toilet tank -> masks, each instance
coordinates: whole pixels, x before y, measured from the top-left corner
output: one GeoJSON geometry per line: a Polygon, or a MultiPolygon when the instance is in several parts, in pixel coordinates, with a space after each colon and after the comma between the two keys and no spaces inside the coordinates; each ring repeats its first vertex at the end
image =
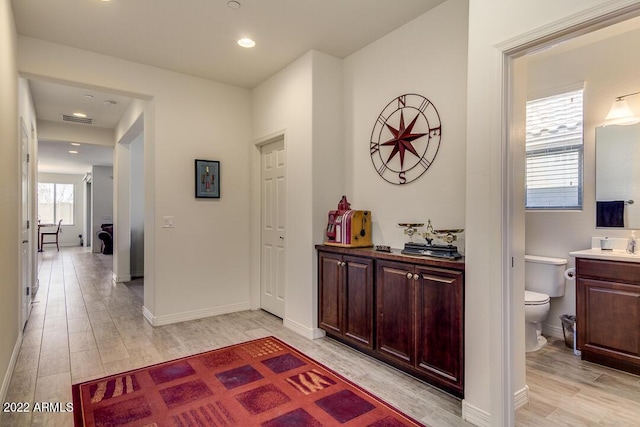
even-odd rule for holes
{"type": "Polygon", "coordinates": [[[530,255],[525,255],[525,290],[533,291],[546,294],[551,297],[559,297],[564,295],[565,291],[565,281],[564,272],[566,268],[567,259],[554,258],[530,255]]]}

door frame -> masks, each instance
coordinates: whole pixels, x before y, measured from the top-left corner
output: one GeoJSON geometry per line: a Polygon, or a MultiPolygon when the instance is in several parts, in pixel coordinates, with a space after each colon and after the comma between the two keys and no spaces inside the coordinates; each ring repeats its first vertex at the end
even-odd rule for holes
{"type": "MultiPolygon", "coordinates": [[[[251,310],[261,310],[261,207],[262,194],[261,175],[261,147],[281,139],[284,141],[285,156],[285,162],[288,163],[288,153],[287,149],[288,141],[286,129],[282,129],[268,135],[259,138],[253,141],[251,177],[251,199],[250,234],[251,238],[250,249],[250,258],[251,262],[250,275],[250,304],[251,310]]],[[[286,223],[289,217],[288,212],[289,201],[287,197],[285,212],[285,229],[287,229],[286,223]]],[[[285,280],[285,296],[287,292],[287,283],[285,280]]],[[[285,315],[283,322],[286,317],[286,298],[285,301],[285,315]]],[[[287,180],[287,194],[289,184],[287,180]]]]}
{"type": "Polygon", "coordinates": [[[525,287],[515,279],[511,260],[518,255],[520,249],[516,225],[520,223],[519,212],[513,212],[512,204],[517,197],[514,187],[516,183],[512,175],[514,166],[512,159],[517,156],[512,147],[512,128],[519,125],[514,121],[514,60],[527,54],[558,43],[640,15],[640,2],[619,1],[584,11],[557,22],[520,35],[496,46],[497,67],[501,92],[498,105],[499,111],[491,125],[500,130],[501,148],[501,178],[502,243],[501,256],[502,260],[501,285],[501,309],[500,318],[505,319],[500,326],[500,354],[495,359],[494,363],[502,367],[502,374],[499,379],[501,394],[499,403],[494,401],[493,408],[501,410],[490,418],[500,423],[495,425],[513,425],[518,398],[514,383],[516,379],[515,365],[523,365],[524,354],[516,353],[518,337],[523,332],[512,328],[517,311],[513,309],[518,293],[514,291],[514,286],[525,287]]]}
{"type": "Polygon", "coordinates": [[[19,118],[19,142],[18,140],[20,156],[19,167],[21,180],[20,181],[20,219],[19,223],[20,233],[20,241],[22,242],[23,236],[22,232],[23,220],[26,216],[29,225],[27,228],[27,245],[26,260],[23,251],[23,246],[25,243],[21,243],[19,254],[19,296],[19,311],[20,315],[19,326],[20,331],[23,330],[30,315],[31,307],[32,294],[34,287],[34,265],[36,253],[34,245],[35,238],[33,231],[35,226],[34,221],[35,216],[32,195],[34,192],[32,168],[33,167],[32,142],[33,142],[32,133],[27,127],[27,123],[21,115],[19,118]],[[23,187],[24,184],[22,180],[23,172],[23,160],[25,154],[27,156],[26,167],[26,193],[23,187]],[[23,208],[25,194],[27,207],[25,213],[23,208]],[[27,296],[25,292],[25,284],[29,291],[27,296]],[[23,146],[23,138],[26,138],[26,142],[23,146]],[[26,153],[22,150],[26,147],[26,153]],[[26,277],[22,276],[26,273],[26,277]]]}

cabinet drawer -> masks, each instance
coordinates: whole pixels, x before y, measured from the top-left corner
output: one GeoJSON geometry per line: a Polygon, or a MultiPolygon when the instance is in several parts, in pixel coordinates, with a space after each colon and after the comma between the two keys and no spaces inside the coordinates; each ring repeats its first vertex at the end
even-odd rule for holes
{"type": "Polygon", "coordinates": [[[584,278],[588,277],[604,279],[608,281],[617,281],[631,284],[640,285],[640,263],[635,263],[615,261],[596,260],[581,258],[576,258],[576,269],[579,276],[584,278]]]}

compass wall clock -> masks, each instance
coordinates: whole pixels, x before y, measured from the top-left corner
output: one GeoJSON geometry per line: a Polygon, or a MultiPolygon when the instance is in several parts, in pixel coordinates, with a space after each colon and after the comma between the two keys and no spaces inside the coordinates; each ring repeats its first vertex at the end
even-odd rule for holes
{"type": "Polygon", "coordinates": [[[426,97],[416,94],[404,94],[392,100],[382,111],[377,118],[372,131],[370,142],[370,154],[373,165],[380,177],[393,184],[407,184],[417,179],[431,166],[438,152],[442,134],[442,129],[439,115],[434,105],[426,97]]]}

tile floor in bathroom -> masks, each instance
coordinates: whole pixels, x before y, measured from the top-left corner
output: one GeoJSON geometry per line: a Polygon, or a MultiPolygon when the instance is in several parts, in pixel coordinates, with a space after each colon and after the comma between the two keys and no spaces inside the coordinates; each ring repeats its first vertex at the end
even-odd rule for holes
{"type": "MultiPolygon", "coordinates": [[[[394,405],[415,418],[432,427],[471,426],[461,418],[461,402],[445,393],[330,339],[309,340],[283,327],[280,319],[261,311],[235,313],[153,328],[142,318],[142,281],[134,281],[129,286],[111,283],[111,256],[90,253],[86,248],[64,248],[59,251],[48,250],[40,254],[39,272],[40,286],[6,398],[6,402],[71,402],[71,384],[269,335],[278,337],[394,405]]],[[[527,383],[529,387],[530,403],[516,413],[516,426],[637,426],[640,418],[640,377],[581,361],[558,339],[551,338],[545,348],[527,356],[527,383]]],[[[70,413],[1,413],[0,426],[73,426],[70,413]]]]}

